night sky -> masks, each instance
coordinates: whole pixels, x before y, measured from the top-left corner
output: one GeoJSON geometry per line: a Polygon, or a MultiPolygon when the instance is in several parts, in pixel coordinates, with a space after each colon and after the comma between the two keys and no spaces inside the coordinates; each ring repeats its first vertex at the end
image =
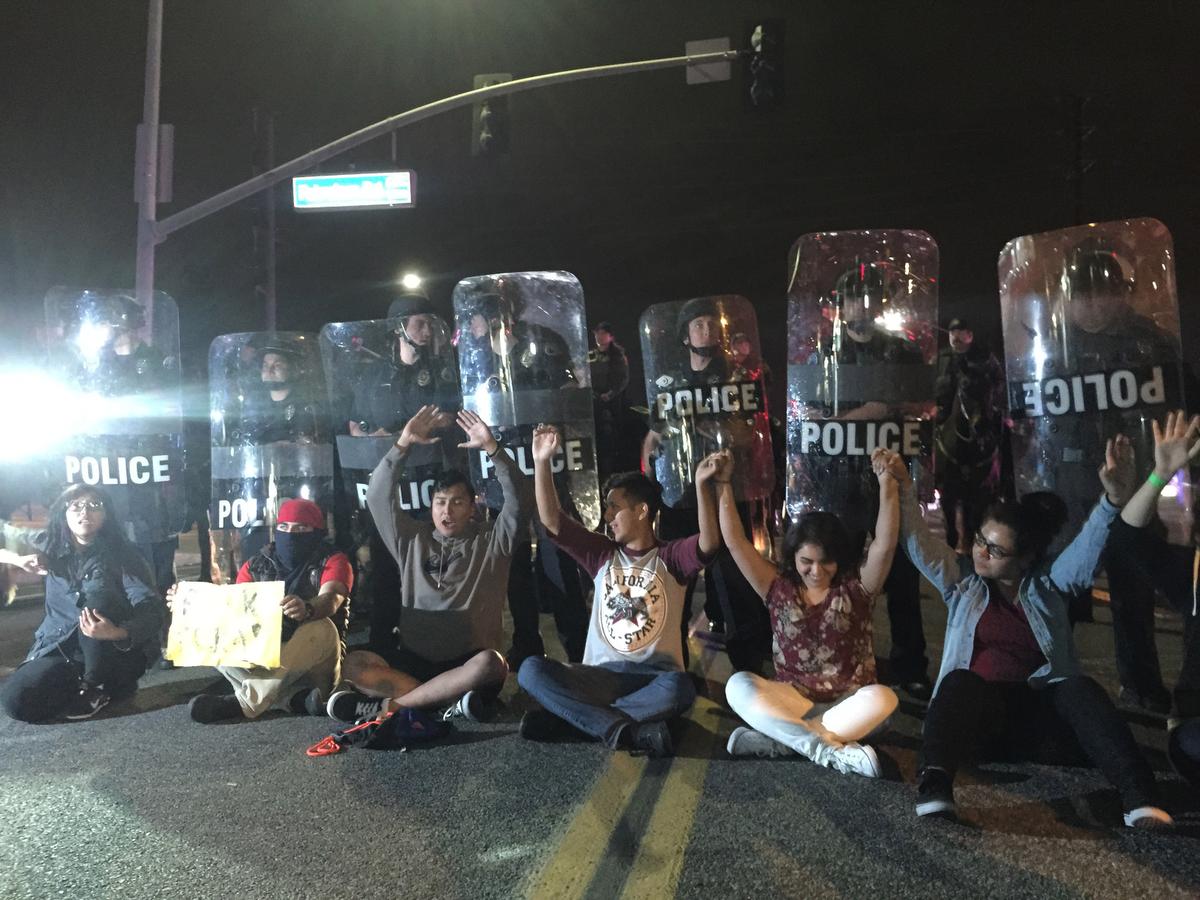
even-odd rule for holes
{"type": "MultiPolygon", "coordinates": [[[[1091,163],[1078,192],[1083,221],[1154,216],[1174,234],[1186,349],[1200,333],[1200,118],[1199,3],[1146,0],[1137,3],[781,2],[494,0],[486,2],[166,0],[161,120],[175,125],[175,201],[159,210],[162,218],[249,176],[256,153],[251,110],[256,104],[275,113],[278,162],[418,104],[468,89],[475,73],[509,71],[518,76],[681,53],[686,40],[730,36],[738,47],[754,18],[778,17],[786,23],[786,99],[777,109],[750,111],[744,81],[688,87],[682,69],[573,84],[510,98],[511,149],[504,158],[472,158],[470,109],[455,111],[398,134],[398,163],[418,172],[417,207],[407,210],[296,215],[280,189],[279,327],[314,331],[327,321],[383,316],[386,308],[370,289],[412,267],[429,275],[432,298],[444,304],[461,277],[504,271],[566,268],[583,281],[592,322],[608,317],[636,359],[635,319],[649,303],[717,293],[741,293],[756,303],[768,361],[782,367],[787,251],[798,236],[816,230],[899,227],[927,229],[941,245],[941,321],[969,312],[984,336],[998,342],[997,253],[1014,236],[1077,224],[1075,189],[1068,178],[1075,152],[1074,98],[1086,96],[1084,155],[1091,163]]],[[[142,103],[146,22],[144,2],[5,2],[0,7],[0,284],[6,351],[22,350],[50,285],[132,286],[134,261],[133,146],[142,103]]],[[[186,364],[197,366],[214,335],[262,327],[261,271],[253,243],[262,203],[247,202],[175,234],[160,248],[157,286],[178,300],[186,364]]],[[[389,164],[391,145],[385,138],[325,165],[324,172],[389,164]]]]}

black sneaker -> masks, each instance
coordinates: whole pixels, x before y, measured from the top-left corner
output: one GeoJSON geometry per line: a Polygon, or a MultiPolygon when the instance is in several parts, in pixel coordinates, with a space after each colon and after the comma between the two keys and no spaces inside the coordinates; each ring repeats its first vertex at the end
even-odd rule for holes
{"type": "Polygon", "coordinates": [[[933,767],[922,770],[918,778],[918,799],[915,809],[917,817],[933,817],[954,821],[958,821],[956,805],[954,800],[952,780],[946,772],[933,767]]]}
{"type": "Polygon", "coordinates": [[[472,690],[463,695],[458,702],[444,710],[442,714],[442,721],[449,721],[456,718],[464,718],[471,722],[480,723],[489,721],[495,716],[496,704],[485,699],[478,691],[472,690]]]}
{"type": "Polygon", "coordinates": [[[326,699],[319,687],[310,689],[303,689],[293,694],[289,701],[289,710],[296,715],[320,716],[326,713],[326,699]]]}
{"type": "Polygon", "coordinates": [[[366,719],[376,718],[382,710],[384,699],[371,697],[353,690],[342,690],[336,692],[330,697],[326,706],[326,713],[331,718],[346,722],[355,722],[366,719]]]}
{"type": "Polygon", "coordinates": [[[67,720],[80,720],[91,718],[110,703],[111,697],[102,686],[92,685],[87,682],[81,682],[77,695],[72,700],[64,716],[67,720]]]}
{"type": "Polygon", "coordinates": [[[244,714],[241,706],[236,697],[231,695],[199,694],[191,700],[188,707],[191,718],[198,723],[207,724],[220,721],[242,718],[244,714]]]}
{"type": "Polygon", "coordinates": [[[581,736],[581,733],[563,719],[544,709],[533,709],[524,713],[519,723],[519,734],[523,739],[542,742],[549,742],[581,736]]]}
{"type": "Polygon", "coordinates": [[[1131,687],[1123,686],[1119,689],[1118,700],[1118,705],[1127,709],[1148,713],[1164,717],[1169,715],[1171,708],[1171,699],[1169,694],[1164,691],[1160,693],[1144,694],[1131,687]]]}
{"type": "Polygon", "coordinates": [[[666,722],[659,721],[632,725],[632,739],[633,747],[633,753],[654,758],[670,757],[674,755],[674,749],[672,739],[666,722]]]}
{"type": "Polygon", "coordinates": [[[931,699],[933,692],[933,686],[927,678],[922,678],[904,682],[899,685],[910,697],[921,702],[927,702],[931,699]]]}

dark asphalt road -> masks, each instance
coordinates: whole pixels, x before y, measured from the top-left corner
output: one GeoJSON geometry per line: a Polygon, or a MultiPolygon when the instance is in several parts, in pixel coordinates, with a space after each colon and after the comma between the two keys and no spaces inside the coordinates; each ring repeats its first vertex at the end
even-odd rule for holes
{"type": "MultiPolygon", "coordinates": [[[[328,759],[309,759],[303,749],[331,730],[329,720],[277,716],[254,723],[202,726],[190,722],[183,702],[210,680],[204,670],[153,672],[135,703],[90,722],[35,726],[0,720],[0,898],[40,898],[513,897],[1179,897],[1200,895],[1200,802],[1167,772],[1162,724],[1135,716],[1135,732],[1149,752],[1183,828],[1168,836],[1136,834],[1118,827],[1118,800],[1097,773],[1085,770],[996,766],[962,777],[959,798],[967,824],[917,822],[911,811],[919,707],[907,700],[879,747],[890,775],[877,783],[824,770],[800,760],[728,760],[722,746],[735,721],[719,706],[724,657],[699,662],[716,696],[700,703],[680,732],[681,755],[671,762],[637,760],[586,744],[530,745],[514,733],[523,704],[510,679],[508,714],[497,724],[462,726],[446,744],[402,753],[353,750],[328,759]]],[[[1113,689],[1110,629],[1102,622],[1080,628],[1079,639],[1089,670],[1113,689]]],[[[39,611],[0,610],[0,664],[14,664],[7,648],[23,646],[39,611]]],[[[1158,643],[1169,676],[1178,668],[1178,619],[1163,618],[1158,643]]],[[[931,599],[926,605],[928,634],[941,628],[941,611],[931,599]]],[[[876,650],[886,654],[886,621],[879,615],[876,650]]]]}

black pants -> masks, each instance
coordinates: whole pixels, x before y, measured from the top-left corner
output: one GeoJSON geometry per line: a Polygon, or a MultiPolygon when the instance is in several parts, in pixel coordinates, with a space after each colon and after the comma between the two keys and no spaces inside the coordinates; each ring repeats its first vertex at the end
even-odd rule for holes
{"type": "Polygon", "coordinates": [[[529,542],[523,539],[518,541],[512,557],[508,585],[508,603],[513,622],[513,651],[515,656],[540,655],[544,652],[544,644],[540,634],[539,612],[544,608],[553,613],[557,632],[569,661],[581,662],[587,637],[588,612],[579,569],[571,557],[554,545],[539,524],[537,531],[537,559],[535,565],[529,542]]]}
{"type": "Polygon", "coordinates": [[[920,575],[905,553],[898,548],[883,588],[886,594],[891,636],[890,671],[893,681],[900,684],[926,680],[928,676],[928,664],[920,603],[920,575]]]}
{"type": "Polygon", "coordinates": [[[1168,697],[1167,690],[1163,682],[1155,638],[1154,608],[1155,600],[1153,584],[1134,570],[1118,563],[1114,554],[1106,550],[1103,561],[1109,584],[1114,647],[1118,676],[1122,686],[1132,688],[1144,697],[1168,697]]]}
{"type": "Polygon", "coordinates": [[[966,669],[947,674],[927,710],[920,766],[940,768],[953,778],[961,764],[976,760],[1031,761],[1046,764],[1096,766],[1120,793],[1126,811],[1144,805],[1155,805],[1157,794],[1153,772],[1137,746],[1130,729],[1100,684],[1085,676],[1075,676],[1037,690],[1024,683],[991,683],[966,669]]]}
{"type": "MultiPolygon", "coordinates": [[[[0,688],[0,705],[11,718],[27,722],[40,722],[53,719],[62,713],[77,694],[84,668],[82,652],[75,639],[71,638],[49,655],[22,663],[0,688]]],[[[136,648],[126,652],[117,651],[111,642],[91,642],[109,645],[111,651],[103,654],[103,666],[100,671],[105,689],[114,697],[130,696],[136,691],[137,679],[145,672],[146,662],[144,654],[136,648]]]]}

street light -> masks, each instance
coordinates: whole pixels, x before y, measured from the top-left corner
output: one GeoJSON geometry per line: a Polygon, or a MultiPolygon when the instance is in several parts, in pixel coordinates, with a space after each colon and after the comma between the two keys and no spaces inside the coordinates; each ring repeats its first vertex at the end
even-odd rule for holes
{"type": "Polygon", "coordinates": [[[400,283],[403,288],[408,291],[416,291],[420,289],[423,283],[422,277],[418,274],[414,272],[407,272],[400,278],[400,283]]]}

